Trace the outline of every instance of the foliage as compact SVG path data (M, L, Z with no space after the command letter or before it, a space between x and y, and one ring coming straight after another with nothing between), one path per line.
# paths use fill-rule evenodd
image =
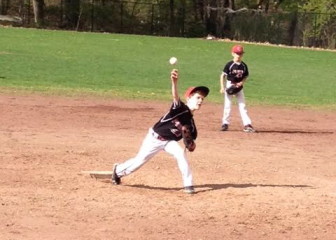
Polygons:
M209 34L218 37L239 40L252 41L301 46L311 46L336 49L335 36L335 8L332 0L319 1L315 0L255 0L251 1L245 0L141 0L99 0L95 1L89 0L45 0L43 28L52 29L64 29L80 31L105 32L178 37L204 37ZM22 27L34 27L34 15L32 5L26 0L22 6L22 0L7 0L5 5L0 5L1 12L22 18ZM312 10L317 11L316 15L311 14ZM227 9L232 5L233 9Z
M300 6L300 9L310 15L314 18L314 25L309 25L305 28L304 35L304 39L308 44L306 45L311 45L309 42L315 39L316 36L319 36L320 41L324 42L328 48L336 48L336 5L335 0L308 0L304 4ZM313 45L319 45L322 43L315 43Z
M330 13L336 13L336 5L335 0L307 0L309 1L304 1L304 3L300 5L300 9L304 10L305 11L311 12Z
M299 10L300 5L304 3L305 2L307 1L305 0L284 0L280 1L281 3L279 7L284 11L295 12Z

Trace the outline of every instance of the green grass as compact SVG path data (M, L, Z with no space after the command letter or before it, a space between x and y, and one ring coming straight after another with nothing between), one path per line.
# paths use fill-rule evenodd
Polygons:
M44 92L50 94L89 94L112 97L158 99L170 99L170 87L169 74L172 67L168 63L168 59L172 56L176 56L179 61L177 67L180 72L180 80L179 87L181 94L189 85L207 85L211 90L208 101L222 103L222 96L219 92L219 76L225 63L231 59L230 49L234 43L221 41L207 41L199 39L170 38L132 35L54 31L14 28L0 28L0 88L19 89ZM249 104L257 104L335 108L336 103L335 98L336 52L276 47L253 44L244 44L246 49L244 60L249 65L250 75L249 80L245 87L245 94Z

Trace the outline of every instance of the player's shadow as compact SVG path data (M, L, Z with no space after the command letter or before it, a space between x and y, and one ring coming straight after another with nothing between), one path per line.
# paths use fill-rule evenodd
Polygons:
M274 133L291 134L332 134L335 132L331 131L322 131L324 130L319 131L315 131L299 130L257 130L256 133Z
M222 189L233 188L246 188L265 187L284 188L313 188L312 186L308 185L303 185L283 184L255 184L250 183L246 184L209 184L197 185L195 186L196 190L198 188L200 189L196 191L199 192L205 192L218 190Z
M263 187L267 187L288 188L313 188L312 186L308 185L296 185L290 184L286 185L278 184L253 184L250 183L246 184L211 184L195 185L196 194L197 193L206 192L210 191L214 191L223 189L232 188L248 188ZM175 191L182 190L182 188L174 188L162 187L150 186L142 184L137 184L135 185L126 185L124 186L130 187L147 189L154 190Z
M126 185L123 184L123 185L128 187L139 188L152 190L156 190L171 191L176 191L181 190L181 188L177 188L161 187L151 186L142 184Z

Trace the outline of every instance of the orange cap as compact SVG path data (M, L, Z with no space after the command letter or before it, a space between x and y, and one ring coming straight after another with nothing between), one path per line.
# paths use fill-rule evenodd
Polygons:
M205 98L208 94L210 90L208 90L210 89L204 86L199 86L197 87L190 87L186 90L185 94L185 98L189 98L194 92L199 91L203 93Z
M230 52L238 54L243 54L244 53L244 49L243 46L239 45L236 45L232 47L232 51Z

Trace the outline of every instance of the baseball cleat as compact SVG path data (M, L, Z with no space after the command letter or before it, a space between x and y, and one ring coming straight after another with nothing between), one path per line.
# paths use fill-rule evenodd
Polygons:
M228 124L223 124L221 128L221 131L227 131L228 129Z
M112 175L112 179L111 179L113 184L115 185L119 185L121 182L121 178L119 177L118 176L116 172L116 170L117 164L114 164Z
M188 187L184 187L184 192L188 194L194 194L195 192L194 187L192 186L186 186Z
M255 129L251 126L253 125L249 124L243 127L245 128L243 130L244 132L253 133L255 132Z

